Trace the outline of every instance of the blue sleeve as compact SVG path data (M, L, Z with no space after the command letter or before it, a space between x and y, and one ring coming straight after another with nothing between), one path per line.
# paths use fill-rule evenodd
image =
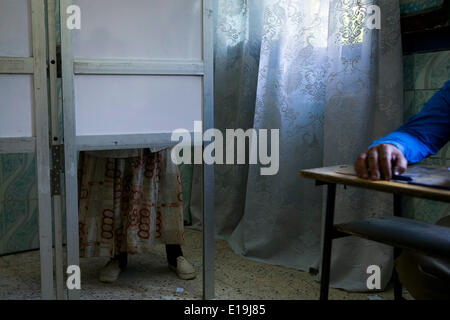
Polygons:
M431 155L435 154L450 140L450 81L447 81L441 90L435 93L431 99L426 103L421 112L408 119L400 128L384 137L373 142L369 148L381 144L391 144L397 147L402 152L409 163L416 163Z

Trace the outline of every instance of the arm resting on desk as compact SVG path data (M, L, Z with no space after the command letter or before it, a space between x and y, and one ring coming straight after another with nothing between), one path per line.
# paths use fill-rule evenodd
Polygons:
M450 81L447 81L443 88L436 93L425 105L420 113L408 119L407 122L395 131L380 139L373 142L369 148L382 144L391 144L397 147L404 155L410 164L418 162L430 155L436 154L449 140L450 136Z

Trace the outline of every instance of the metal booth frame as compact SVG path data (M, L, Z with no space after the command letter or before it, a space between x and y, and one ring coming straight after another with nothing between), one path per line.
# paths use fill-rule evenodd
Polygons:
M32 118L33 126L33 132L32 137L6 138L0 138L0 153L36 153L36 174L38 197L39 231L41 285L41 299L54 299L53 256L51 187L50 170L49 125L48 113L49 115L47 88L47 49L45 4L44 0L28 0L31 13L31 19L32 57L0 57L0 74L19 75L33 75L33 101L34 113Z
M203 59L199 61L190 61L182 60L176 61L119 59L115 60L78 60L74 58L72 42L72 31L65 27L66 8L72 4L72 0L60 0L62 80L64 133L65 203L67 234L67 265L79 265L78 194L77 169L78 152L90 150L105 150L139 148L144 148L156 145L170 143L171 133L118 135L76 136L74 78L77 75L150 75L198 76L203 78L203 104L202 111L204 131L214 127L213 62L214 38L214 13L213 0L203 0ZM214 166L203 164L203 299L214 299ZM79 299L79 290L68 290L68 299ZM56 42L52 39L51 47L56 47ZM203 148L207 146L204 142Z

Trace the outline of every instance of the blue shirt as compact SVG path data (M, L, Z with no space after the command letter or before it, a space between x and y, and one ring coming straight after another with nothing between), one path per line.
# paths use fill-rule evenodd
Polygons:
M420 113L417 114L408 119L400 128L384 137L373 142L369 148L381 144L391 144L397 147L404 155L407 160L410 164L418 162L425 158L438 152L450 139L450 81L446 81L442 89L435 93L431 99L427 101Z

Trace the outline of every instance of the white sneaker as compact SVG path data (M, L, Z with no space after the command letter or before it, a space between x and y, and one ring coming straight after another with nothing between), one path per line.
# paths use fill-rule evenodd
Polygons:
M101 269L99 277L100 282L111 283L115 282L118 278L121 272L121 269L119 265L119 261L114 259L112 259Z
M195 269L192 265L192 264L187 261L183 256L179 256L177 259L177 266L175 267L169 264L169 268L177 274L180 279L186 280L190 280L196 278L196 273Z

